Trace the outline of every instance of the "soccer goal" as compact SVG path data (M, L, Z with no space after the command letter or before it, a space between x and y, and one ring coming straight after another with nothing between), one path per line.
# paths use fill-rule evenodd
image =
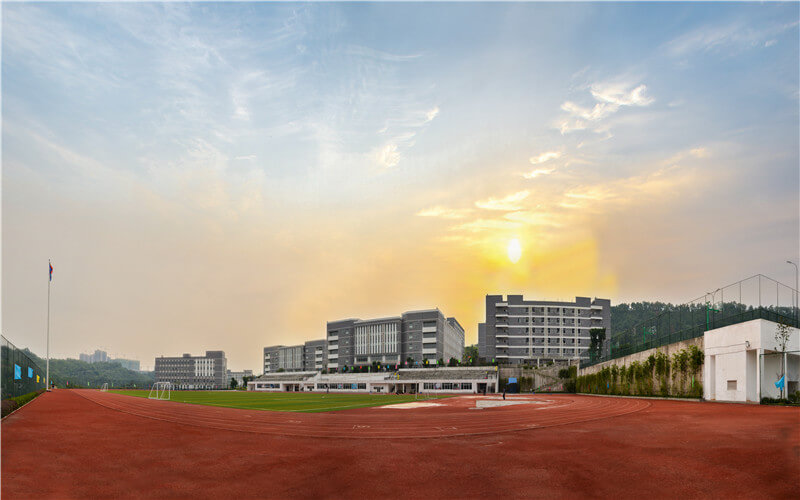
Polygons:
M153 385L148 396L149 399L167 400L171 400L171 392L172 384L169 382L157 382L153 384Z
M108 383L104 383L101 388L101 392L107 392L108 390Z

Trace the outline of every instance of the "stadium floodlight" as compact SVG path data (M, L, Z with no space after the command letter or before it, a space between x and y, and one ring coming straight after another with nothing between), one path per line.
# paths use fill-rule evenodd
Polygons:
M169 382L155 382L151 388L151 389L147 399L170 400L171 398L171 392L172 384Z

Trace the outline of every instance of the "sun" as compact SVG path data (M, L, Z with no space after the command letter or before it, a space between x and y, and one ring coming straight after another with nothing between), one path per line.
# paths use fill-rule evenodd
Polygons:
M516 238L512 238L509 242L507 247L507 251L508 257L511 263L517 263L521 257L522 249L519 240Z

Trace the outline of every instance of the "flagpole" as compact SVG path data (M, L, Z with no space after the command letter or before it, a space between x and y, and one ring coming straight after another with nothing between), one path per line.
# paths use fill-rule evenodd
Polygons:
M52 266L50 260L48 260L48 284L47 307L47 349L46 372L46 390L50 392L49 373L49 342L50 320L50 287L52 279Z

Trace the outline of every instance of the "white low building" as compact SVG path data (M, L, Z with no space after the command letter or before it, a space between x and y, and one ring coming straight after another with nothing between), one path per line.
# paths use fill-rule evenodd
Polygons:
M468 367L413 369L403 369L387 372L363 373L324 374L317 372L302 372L266 374L248 383L246 388L251 391L296 392L379 393L403 393L407 394L420 393L448 393L461 394L492 393L498 391L498 372L496 367Z
M796 328L791 328L785 354L781 354L775 337L778 324L764 319L757 319L704 332L704 341L705 362L704 367L704 399L720 401L760 402L762 397L779 398L780 391L775 384L785 372L785 388L784 395L793 393L800 389L797 384L800 380L800 331Z

